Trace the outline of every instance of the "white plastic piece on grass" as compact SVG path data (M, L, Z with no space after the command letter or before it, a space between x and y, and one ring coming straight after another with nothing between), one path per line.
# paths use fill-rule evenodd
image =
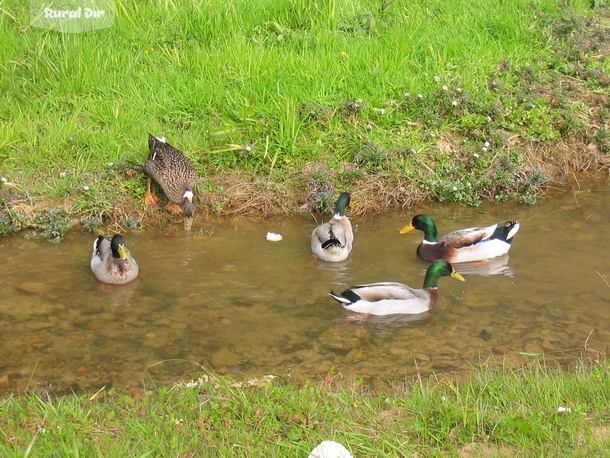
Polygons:
M267 232L266 237L267 240L270 241L281 241L283 238L284 237L280 234L275 233L271 232Z
M312 450L308 458L354 458L352 454L342 444L332 441L323 441Z
M562 406L559 406L556 412L557 413L567 413L571 412L571 408Z

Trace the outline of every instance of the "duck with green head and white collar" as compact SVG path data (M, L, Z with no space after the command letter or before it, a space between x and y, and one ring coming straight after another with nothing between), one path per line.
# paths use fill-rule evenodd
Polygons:
M330 221L317 226L312 232L311 237L311 250L316 257L322 260L330 262L340 262L346 260L352 249L354 237L351 223L345 214L348 206L350 206L351 198L349 193L343 192L336 201L333 216Z
M97 237L93 244L93 249L90 266L96 278L104 283L122 285L132 281L139 275L139 267L136 261L126 247L124 237L119 234L115 234L111 239L101 235Z
M437 228L431 216L426 214L418 214L412 218L411 222L401 230L399 234L405 234L416 229L424 232L424 239L417 249L417 255L424 260L431 262L437 259L444 259L452 263L483 261L504 255L510 250L513 239L521 227L517 221L510 221L504 224L494 224L489 226L463 229L448 233L439 239L437 235Z
M436 260L428 267L422 289L416 289L401 283L393 282L383 282L361 285L349 288L340 293L332 292L328 293L348 311L364 314L379 315L406 314L413 315L425 313L437 305L439 300L438 279L444 276L450 276L460 281L464 281L463 277L453 269L450 263L444 260Z

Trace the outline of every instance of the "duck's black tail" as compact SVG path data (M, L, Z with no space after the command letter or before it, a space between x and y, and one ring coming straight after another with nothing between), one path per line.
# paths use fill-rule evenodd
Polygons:
M332 291L329 294L336 300L342 304L349 305L361 300L361 297L354 292L350 289L346 289L346 290L339 294Z
M341 247L343 246L339 240L335 238L332 238L326 241L321 244L322 249L325 249L329 247L330 246L334 246Z
M520 226L517 221L509 221L502 225L498 225L491 238L496 239L502 240L510 244L512 242L513 238L519 230Z

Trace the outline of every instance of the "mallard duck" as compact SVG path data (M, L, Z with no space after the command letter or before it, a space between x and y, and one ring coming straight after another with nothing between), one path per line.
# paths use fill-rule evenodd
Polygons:
M513 238L518 231L520 226L517 221L509 221L503 225L495 224L486 227L470 228L460 230L449 233L438 240L436 226L432 218L424 213L414 216L411 222L401 230L399 234L404 234L416 229L424 231L424 239L417 249L418 256L427 261L433 261L437 259L444 259L452 263L470 262L481 261L504 255L509 251Z
M138 275L139 271L139 267L135 259L131 256L129 251L125 246L125 242L122 235L117 234L110 239L101 235L93 242L93 251L91 259L91 268L97 279L103 282L111 284L123 284L133 281Z
M149 134L148 140L150 152L147 160L143 168L148 176L147 189L145 200L146 205L152 205L156 203L157 199L151 192L152 179L160 185L170 202L167 207L169 211L176 213L180 211L176 205L181 205L184 216L184 225L186 230L190 230L195 209L193 202L194 195L193 191L198 178L198 174L187 157L180 151L165 141Z
M312 231L311 238L311 250L316 257L325 261L334 262L339 262L344 260L349 256L352 246L354 237L351 224L345 213L347 206L350 205L350 193L341 193L335 205L334 214L332 218L329 222L319 225Z
M353 312L377 315L406 314L420 314L428 311L438 304L439 296L437 284L439 278L443 276L450 276L464 282L463 277L453 269L450 263L444 260L436 260L428 267L422 289L415 289L403 284L394 282L383 282L361 285L347 289L339 294L332 292L328 293L348 310Z

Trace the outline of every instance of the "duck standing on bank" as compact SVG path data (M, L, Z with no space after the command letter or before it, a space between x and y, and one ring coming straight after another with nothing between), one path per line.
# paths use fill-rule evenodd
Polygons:
M96 278L104 283L121 285L133 281L138 275L139 271L139 267L136 261L131 255L125 245L125 241L122 235L116 234L110 239L102 235L98 236L93 245L93 251L90 264L92 270Z
M334 213L332 219L328 222L320 225L313 230L311 236L311 250L316 257L322 260L332 262L337 262L344 261L349 255L351 251L354 237L351 224L347 216L345 216L346 209L350 204L350 193L341 193L335 205Z
M428 267L422 289L415 289L401 283L393 282L381 282L356 286L345 290L339 294L332 291L328 293L348 311L366 314L375 315L408 314L412 315L424 313L436 306L439 300L439 295L437 283L439 278L443 276L450 276L464 282L463 277L453 269L450 263L444 260L436 260Z
M172 213L180 213L180 205L184 216L184 230L190 230L192 223L195 207L193 202L195 185L198 179L198 174L190 161L182 152L163 140L149 134L148 140L150 152L147 160L143 167L148 176L147 189L145 200L145 205L154 205L158 198L152 194L151 189L152 180L159 184L170 201L166 207Z
M419 214L414 216L411 222L401 230L399 234L404 234L416 229L424 232L424 239L417 249L417 253L420 258L430 262L439 259L444 259L452 263L471 262L482 261L504 255L510 250L512 241L521 226L515 221L509 221L503 225L495 224L485 227L469 228L455 231L447 234L439 239L437 237L437 229L432 217L426 214Z

